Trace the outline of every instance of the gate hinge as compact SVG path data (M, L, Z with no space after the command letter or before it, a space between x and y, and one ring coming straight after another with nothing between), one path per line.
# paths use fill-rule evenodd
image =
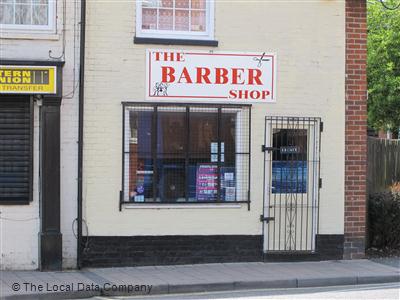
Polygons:
M264 152L269 152L280 149L278 148L271 147L267 147L264 145L261 146L261 151Z
M260 215L260 222L265 222L270 223L268 222L273 221L276 219L273 217L265 217L262 215Z
M319 178L319 187L321 190L322 186L322 178Z
M324 124L321 120L320 125L320 132L323 132L324 126Z

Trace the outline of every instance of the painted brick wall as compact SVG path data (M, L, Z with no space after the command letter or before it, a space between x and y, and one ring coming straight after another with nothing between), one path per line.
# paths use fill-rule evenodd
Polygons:
M89 236L195 235L259 235L262 231L262 224L259 220L263 205L264 170L262 164L265 154L259 150L264 140L265 116L302 116L321 117L324 122L324 130L321 140L321 176L324 180L321 192L319 234L343 234L344 226L345 88L345 2L341 0L317 1L260 1L252 5L245 1L215 1L215 37L219 42L219 47L141 45L133 43L135 23L135 1L89 1L87 13L87 31L85 83L84 168L83 218L87 221ZM147 49L189 49L223 51L275 51L278 56L278 102L272 105L257 104L252 107L252 123L251 210L247 211L247 206L240 207L200 209L196 207L166 209L124 208L119 212L119 193L121 189L122 148L122 101L143 101L145 92L145 51Z
M61 223L61 232L63 236L63 268L76 268L76 239L72 230L72 225L76 217L77 205L77 150L78 128L78 108L79 50L79 20L80 12L79 7L80 1L65 1L66 16L65 27L65 49L64 57L60 56L63 52L63 8L62 1L58 1L57 10L57 30L53 33L19 32L7 31L0 27L0 58L7 60L50 60L49 51L51 51L51 55L65 61L63 69L63 97L61 107L61 132L60 175L61 193L60 197ZM18 269L29 270L38 268L38 234L40 230L39 206L39 107L35 103L34 121L34 177L33 201L28 205L0 205L0 269Z
M366 49L367 28L366 19L366 0L346 0L346 125L345 148L345 241L344 258L349 259L360 258L364 256L365 250L366 196L366 181L367 137L366 133L367 127L367 90L366 67L367 50Z

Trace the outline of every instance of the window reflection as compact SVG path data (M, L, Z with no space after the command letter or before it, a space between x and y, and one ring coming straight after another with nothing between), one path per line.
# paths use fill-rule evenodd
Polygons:
M249 157L248 148L242 145L248 145L249 111L244 108L234 110L214 107L168 107L159 106L153 107L130 109L127 122L128 128L125 134L130 139L125 141L125 174L129 192L125 192L125 201L134 202L160 202L164 203L189 202L242 201L247 201L248 181L248 161Z

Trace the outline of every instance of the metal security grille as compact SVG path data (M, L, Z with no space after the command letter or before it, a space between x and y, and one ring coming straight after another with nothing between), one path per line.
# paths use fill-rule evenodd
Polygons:
M320 118L292 117L267 117L265 125L265 179L264 202L264 214L262 218L264 225L264 251L269 252L315 251L315 236L318 231L319 188L320 182L319 176L320 160L320 133L322 129Z
M124 103L123 192L121 196L121 203L205 203L228 202L249 202L250 134L250 106L199 105L159 104L140 104Z
M29 97L6 97L2 96L0 99L0 203L18 203L30 201L31 197L31 181L32 159L32 125L31 102Z

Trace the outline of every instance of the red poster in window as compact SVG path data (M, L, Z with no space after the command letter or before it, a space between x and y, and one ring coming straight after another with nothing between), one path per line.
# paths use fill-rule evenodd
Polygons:
M207 164L200 164L197 169L196 176L196 199L199 201L216 201L218 194L218 169L217 165Z

